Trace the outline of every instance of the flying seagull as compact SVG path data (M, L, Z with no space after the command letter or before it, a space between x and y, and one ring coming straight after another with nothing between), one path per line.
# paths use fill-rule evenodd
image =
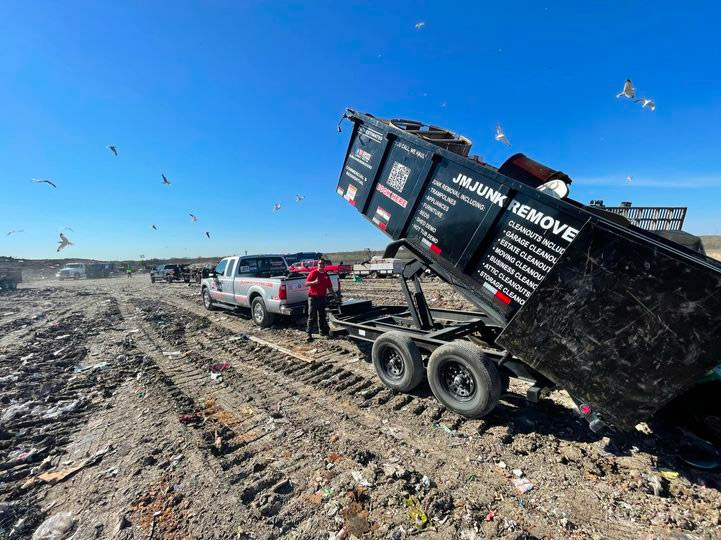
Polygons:
M273 207L273 212L276 212L281 209L281 204L279 203L275 203Z
M198 220L197 216L191 213L189 214L190 216L192 221L194 222L198 221Z
M656 106L653 100L645 98L642 98L638 100L633 101L637 103L642 101L642 108L644 108L649 107L651 111L655 111Z
M154 230L158 230L155 224L152 224L151 226Z
M210 238L211 237L209 232L206 231L205 234L207 237L208 238Z
M632 175L631 177L630 175L626 177L626 180L628 184L632 183Z
M297 194L296 194L295 198L296 202L300 202L304 200L305 198L305 196Z
M116 157L118 154L117 147L114 145L108 145L107 147Z
M12 230L7 233L7 236L9 236L16 233L21 233L25 231L23 230Z
M496 131L495 140L500 141L507 146L510 147L511 145L509 141L505 135L499 123L496 127Z
M60 240L58 241L58 245L57 252L59 252L69 245L75 245L62 233L60 233Z
M32 181L34 183L46 183L50 185L55 188L57 188L56 184L49 180L37 179L33 178Z
M67 230L73 232L75 231L70 227L64 227L60 229L60 232Z
M416 30L420 30L422 28L426 25L426 22L424 21L420 21L416 23L415 24L414 26Z
M164 174L161 174L162 180L162 184L165 185L171 185L171 183L168 179Z
M631 99L635 97L635 90L630 79L627 79L621 92L617 94L616 98L623 97L629 98Z

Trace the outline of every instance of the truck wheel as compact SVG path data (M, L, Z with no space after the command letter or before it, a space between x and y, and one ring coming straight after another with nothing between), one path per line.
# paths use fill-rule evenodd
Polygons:
M372 272L371 272L369 277L372 279L378 279L379 275L378 272L374 271Z
M422 380L424 375L423 361L419 349L409 336L399 331L391 331L383 334L374 342L371 353L372 362L379 377L385 386L394 390L402 392L408 392L414 389Z
M252 302L251 308L253 321L258 327L265 328L271 326L274 320L274 315L268 312L262 297L256 297Z
M207 310L212 311L215 309L215 305L213 300L209 292L208 288L204 288L202 293L202 297L204 306Z
M477 347L469 343L453 342L441 346L432 353L427 368L427 377L433 394L447 408L467 418L479 418L488 414L498 403L501 393L501 380L496 365Z

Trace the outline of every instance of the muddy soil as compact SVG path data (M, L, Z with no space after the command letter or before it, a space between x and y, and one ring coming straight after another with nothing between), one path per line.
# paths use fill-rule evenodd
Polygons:
M522 399L523 386L515 383L500 405L484 420L465 420L439 406L425 383L410 395L396 394L382 386L360 348L345 339L305 341L301 322L286 321L264 331L254 326L246 313L204 310L196 286L156 284L136 278L30 284L0 301L0 538L28 538L48 518L68 511L63 538L378 538L405 538L416 535L445 539L506 538L718 538L721 533L719 472L691 468L676 456L685 434L661 423L643 424L635 433L595 435L579 417L562 391L535 405ZM398 285L393 280L367 280L362 283L343 282L345 296L400 304ZM427 296L437 307L462 308L469 306L442 282L427 282ZM522 494L514 483L533 488Z

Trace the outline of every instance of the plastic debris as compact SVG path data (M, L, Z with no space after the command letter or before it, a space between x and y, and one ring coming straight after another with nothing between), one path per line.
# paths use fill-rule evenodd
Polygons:
M71 512L60 512L48 518L37 528L32 537L32 540L62 540L75 524L75 519Z
M325 502L329 501L332 497L333 496L333 492L331 488L327 487L322 487L320 491L323 495L323 501Z
M352 471L351 474L354 480L360 485L366 487L371 487L372 485L369 481L365 479L362 473L358 471Z
M440 422L435 424L436 426L444 431L448 434L452 436L455 436L456 432L446 424L442 422Z
M487 522L492 522L496 515L495 511L492 510L488 512L484 519Z
M663 468L659 469L660 474L665 478L671 480L678 478L679 474L677 471L675 471L668 469Z
M526 478L512 478L511 482L520 494L524 494L532 490L535 486Z
M500 468L505 469L508 467L504 461L499 461L496 465Z
M18 416L21 416L30 411L30 402L27 403L10 405L4 412L0 418L0 422L5 422L13 419Z
M523 471L520 469L513 469L512 472L515 477L519 478L523 477Z
M428 517L421 507L418 498L415 496L411 496L404 500L406 506L408 509L408 514L415 527L420 530L425 528L428 523Z
M201 422L202 419L196 414L186 414L184 415L180 415L178 418L179 421L184 424L192 424Z
M219 383L223 381L223 376L221 372L210 372L210 377L213 382Z
M162 354L167 357L177 357L181 355L181 352L179 351L164 351Z
M219 363L215 364L210 367L210 371L213 373L220 373L227 370L231 366L226 362L222 362L224 363Z
M74 411L80 404L80 400L76 400L71 402L67 402L62 405L60 404L47 410L45 414L41 417L44 419L54 419L59 417L67 413Z

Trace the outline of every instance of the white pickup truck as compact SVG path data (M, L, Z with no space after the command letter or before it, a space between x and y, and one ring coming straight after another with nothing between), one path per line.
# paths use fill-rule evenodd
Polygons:
M84 263L70 263L65 265L56 275L59 280L72 279L80 279L86 277L86 267Z
M233 256L222 259L208 277L201 281L201 295L204 306L209 310L219 307L235 307L250 308L253 321L260 327L270 326L278 315L295 316L304 314L307 310L308 287L305 283L306 275L289 273L285 259L279 255L255 255L251 256ZM329 274L335 291L340 292L338 276L334 274Z

